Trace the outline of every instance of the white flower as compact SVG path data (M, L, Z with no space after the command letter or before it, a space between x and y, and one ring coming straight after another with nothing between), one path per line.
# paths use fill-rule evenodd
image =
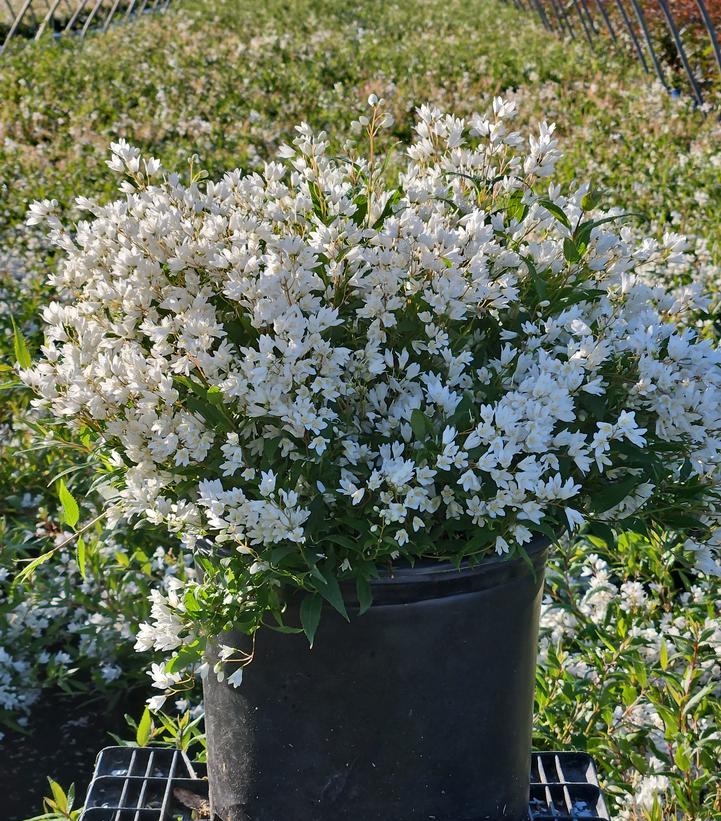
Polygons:
M181 680L181 674L177 673L168 673L162 665L158 664L152 664L148 674L153 680L153 687L164 690L171 689Z
M147 701L148 708L151 712L155 713L161 710L166 700L166 695L157 695L150 697Z
M268 496L274 492L276 484L276 476L271 470L266 472L261 472L261 482L259 488L261 495Z
M110 682L117 680L122 674L122 670L117 664L103 664L100 669L101 676L105 682Z
M509 552L510 548L508 543L503 537L499 536L496 538L495 547L496 553L499 555Z
M585 517L578 511L569 507L565 507L564 510L568 523L569 528L572 530L582 526L585 522Z
M51 200L45 199L41 201L35 201L30 204L26 224L30 226L36 225L45 222L58 206L57 200Z
M721 524L721 351L686 322L701 296L692 289L667 291L650 280L649 271L676 271L688 252L684 239L674 234L652 241L609 212L586 213L584 185L566 189L547 181L560 157L554 125L543 123L527 135L509 130L516 103L496 98L487 111L462 119L425 104L418 110L415 135L396 178L386 186L366 156L339 161L327 135L300 124L293 140L257 173L230 171L217 181L185 183L122 139L111 145L110 167L122 176L121 197L104 205L83 200L91 215L69 233L58 223L50 201L31 206L30 221L46 220L61 254L51 282L57 299L44 307L45 341L39 361L19 375L37 393L36 406L80 430L113 473L107 491L112 521L147 519L192 546L211 543L207 596L196 603L192 583L154 591L150 617L137 631L137 649L173 652L195 642L207 601L222 602L223 618L258 624L272 588L296 579L310 586L308 558L321 556L322 572L336 574L347 559L357 569L389 561L415 537L421 546L427 533L458 545L459 557L475 532L486 538L478 553L514 554L539 524L556 533L601 518L613 523L654 514L654 527L682 520L667 497L690 478L694 499L674 503L692 522L701 514L710 532ZM597 222L582 244L582 260L568 263L568 226L590 220ZM367 131L387 122L382 100L372 94L358 126ZM608 589L598 582L579 605L600 616L608 608ZM721 545L712 541L698 557L709 568ZM618 502L598 513L606 487Z

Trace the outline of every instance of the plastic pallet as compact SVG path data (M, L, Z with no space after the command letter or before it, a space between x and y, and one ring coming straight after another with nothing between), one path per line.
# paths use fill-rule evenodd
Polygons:
M193 821L193 810L186 805L190 794L200 801L207 800L208 786L205 765L190 761L183 752L165 748L108 747L98 754L81 821ZM578 818L587 821L608 821L608 816L592 759L585 753L560 752L533 753L528 821L571 821ZM184 790L185 803L179 800L177 790Z
M182 821L193 821L193 810L181 803L174 792L181 788L207 801L208 793L205 765L190 761L186 754L181 751L164 748L109 747L102 750L97 757L94 773L88 791L82 821Z
M596 770L592 759L588 754L573 752L544 752L532 754L529 812L528 816L531 821L566 821L570 819L586 819L586 821L599 821L610 818L599 786Z

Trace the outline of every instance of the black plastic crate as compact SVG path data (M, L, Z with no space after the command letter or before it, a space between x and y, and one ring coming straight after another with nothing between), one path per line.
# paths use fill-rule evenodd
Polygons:
M534 753L532 757L529 814L530 821L543 821L577 819L585 819L589 821L598 821L609 817L598 782L595 766L590 756L584 753L566 752L558 753L548 752L546 753Z
M99 753L81 821L191 821L194 816L190 798L194 795L199 803L207 801L208 793L205 765L190 761L184 752L163 748L108 747Z
M183 752L164 748L109 747L101 751L98 756L81 821L193 821L193 806L207 802L208 790L205 765L190 761ZM568 752L556 753L533 753L530 781L529 821L570 821L575 818L590 821L608 821L609 816L599 787L594 763L588 754Z

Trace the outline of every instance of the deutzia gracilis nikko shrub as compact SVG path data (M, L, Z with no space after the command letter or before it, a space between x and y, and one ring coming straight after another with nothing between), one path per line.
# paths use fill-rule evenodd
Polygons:
M388 172L375 151L377 134L391 119L372 95L369 112L356 123L369 140L366 157L341 156L305 124L262 173L230 172L215 183L192 171L188 184L122 141L114 145L110 168L122 175L122 198L103 206L81 199L94 218L63 230L48 201L33 205L30 221L48 220L63 257L51 281L60 297L43 311L47 334L41 363L20 372L45 409L90 437L107 472L112 516L163 522L199 554L205 579L155 598L153 623L142 626L138 646L182 653L169 668L171 678L232 622L251 634L270 611L281 625L287 588L303 590L302 624L312 640L323 600L345 612L338 581L355 580L362 609L370 605L369 579L394 562L418 557L458 561L520 553L538 534L551 537L583 527L603 535L612 525L644 532L689 532L696 541L714 532L721 456L721 372L719 351L671 319L683 314L682 298L650 284L649 274L679 262L685 244L679 236L639 240L630 215L597 212L587 185L567 192L548 182L560 155L551 125L526 138L509 129L515 105L496 99L489 114L462 120L422 106L406 165L387 186Z

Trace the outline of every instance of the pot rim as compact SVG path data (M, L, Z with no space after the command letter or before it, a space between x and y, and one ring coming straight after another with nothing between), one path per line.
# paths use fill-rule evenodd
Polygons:
M526 547L527 558L519 555L508 557L495 555L486 557L475 563L464 561L460 567L449 561L418 560L414 565L403 563L381 571L377 577L369 581L373 597L373 606L401 604L480 592L527 580L538 582L542 578L550 542L547 537L538 537ZM342 581L340 585L345 604L351 607L359 606L355 584L353 581Z
M466 559L459 567L451 561L440 561L421 557L412 564L404 560L390 567L378 566L378 575L369 580L374 606L405 604L479 592L496 588L521 581L539 582L543 576L550 540L544 536L539 536L525 547L526 556L488 555L475 562ZM355 579L338 581L345 605L351 609L360 608ZM292 603L296 597L291 595L288 604Z
M432 558L420 557L412 564L404 560L388 568L379 566L380 573L378 577L372 580L373 584L387 584L404 583L410 580L419 581L434 578L443 578L472 575L489 572L499 566L505 567L514 562L522 563L528 566L528 562L523 556L516 554L512 556L493 554L484 556L477 562L466 559L458 566L451 561L439 561ZM528 559L535 566L539 566L545 558L540 556L549 548L550 540L545 537L539 537L531 542L525 549Z

